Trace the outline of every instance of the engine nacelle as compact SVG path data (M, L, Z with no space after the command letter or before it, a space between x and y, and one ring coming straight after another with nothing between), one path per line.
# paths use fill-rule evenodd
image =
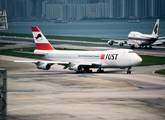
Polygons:
M83 67L80 65L75 65L69 68L71 70L78 71L78 72L82 71Z
M51 65L46 63L44 63L42 64L37 67L38 69L49 70L51 67Z
M113 41L111 40L109 41L108 42L109 45L113 45Z

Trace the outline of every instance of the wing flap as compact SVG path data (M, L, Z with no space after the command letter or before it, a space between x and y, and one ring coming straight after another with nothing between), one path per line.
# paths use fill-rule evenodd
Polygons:
M110 41L118 43L127 43L127 40L124 40L120 39L122 40L112 39L100 39L106 41Z

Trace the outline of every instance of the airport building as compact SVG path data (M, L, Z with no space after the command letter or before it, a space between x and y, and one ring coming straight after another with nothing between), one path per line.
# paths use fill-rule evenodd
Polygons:
M48 19L55 19L59 17L63 19L80 19L84 17L93 18L103 17L104 18L113 18L117 19L124 18L131 18L129 17L138 18L155 18L160 17L164 18L165 16L165 8L162 6L165 5L165 1L163 0L106 0L106 2L99 1L101 2L97 3L92 3L94 4L89 3L73 4L75 3L65 4L49 4L48 2L44 2L46 7L45 11L47 11L45 15L45 18ZM63 16L55 15L57 13L54 12L61 13L62 15ZM56 10L52 9L52 7L56 7ZM59 5L58 6L58 7L55 6Z
M69 20L75 19L78 20L85 17L90 18L111 18L113 19L134 18L144 19L149 18L165 18L165 0L0 0L0 10L5 9L6 9L8 16L8 20L13 19L38 19L42 18L43 19L54 19L59 18Z

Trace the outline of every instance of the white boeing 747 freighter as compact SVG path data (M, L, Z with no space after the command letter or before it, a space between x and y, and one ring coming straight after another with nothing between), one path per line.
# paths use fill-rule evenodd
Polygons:
M36 47L36 49L34 52L34 54L50 61L44 61L40 60L34 61L14 61L17 62L28 62L35 63L38 69L49 70L53 64L56 64L64 66L64 69L67 69L76 71L77 73L81 72L85 72L88 73L92 72L91 68L98 68L97 72L103 72L103 69L106 68L119 68L123 69L127 68L127 74L131 74L131 70L130 70L132 66L135 66L141 63L142 61L141 57L134 52L133 50L127 49L121 49L102 51L73 51L59 50L55 50L49 42L38 28L39 27L33 26L31 26L31 28L33 35Z

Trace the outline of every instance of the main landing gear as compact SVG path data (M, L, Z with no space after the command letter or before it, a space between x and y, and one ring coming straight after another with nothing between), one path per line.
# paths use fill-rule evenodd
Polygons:
M92 70L86 69L85 69L81 71L76 71L76 73L92 73ZM97 73L103 73L105 71L103 69L99 68L97 71ZM131 67L128 67L127 74L131 74Z
M92 70L89 70L89 68L85 68L84 70L80 71L76 71L76 73L92 73ZM105 71L103 69L99 68L97 71L97 73L103 73Z
M131 67L129 67L127 71L127 74L131 74L131 69L130 71Z
M152 47L150 44L148 48L146 44L145 46L143 45L139 45L139 48L143 48L147 49L147 48L151 49Z
M104 71L104 70L100 68L96 71L99 73L103 73Z
M89 70L89 68L86 68L80 71L76 71L76 73L92 73L92 70Z

